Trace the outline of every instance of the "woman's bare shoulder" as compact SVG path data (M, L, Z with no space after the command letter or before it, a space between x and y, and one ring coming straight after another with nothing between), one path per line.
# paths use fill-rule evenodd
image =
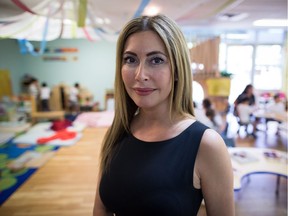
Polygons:
M206 206L207 213L210 215L234 215L234 203L233 198L234 194L233 189L233 171L231 161L228 150L223 139L220 134L212 129L207 129L204 133L201 142L197 156L195 167L196 169L196 173L198 176L202 190Z
M210 151L208 150L213 150L223 147L227 148L226 147L225 143L222 137L216 130L212 129L206 129L204 133L201 140L201 144L200 147L204 149Z
M228 152L227 147L223 139L219 133L212 129L206 129L202 137L197 158L199 166L201 164L206 167L209 167L215 163L218 163L224 160L227 160L229 156Z

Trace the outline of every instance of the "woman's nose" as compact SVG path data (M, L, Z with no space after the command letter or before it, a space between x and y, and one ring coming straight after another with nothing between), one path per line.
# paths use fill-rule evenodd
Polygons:
M145 65L141 63L140 63L137 68L136 70L135 79L135 80L140 81L146 81L148 80L148 76L147 71L145 68Z

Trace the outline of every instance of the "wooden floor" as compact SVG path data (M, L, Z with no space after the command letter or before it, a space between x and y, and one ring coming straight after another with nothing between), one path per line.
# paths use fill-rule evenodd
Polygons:
M86 128L83 137L79 142L72 146L60 148L54 157L50 160L19 188L0 208L0 216L91 216L92 212L97 177L98 163L98 158L101 141L107 128ZM287 179L281 177L279 197L275 195L276 183L276 177L268 174L259 174L257 175L251 175L249 179L244 179L245 185L241 191L235 193L236 216L287 216ZM273 148L287 151L287 136L280 138L276 136L273 131L271 133L257 132L258 136L256 140L242 136L238 136L235 132L232 123L227 135L235 137L236 142L236 146L252 146ZM205 206L200 209L199 215L205 216Z
M92 129L89 128L84 130L83 138L75 145L68 147L63 147L59 149L54 157L50 160L29 179L4 203L0 209L0 215L3 216L84 216L92 215L92 211L96 187L96 183L98 166L98 156L103 135L107 129L102 128Z
M279 194L277 197L276 193L277 177L271 174L254 174L243 179L243 188L239 191L235 192L235 204L236 216L287 216L287 178L281 177L280 180ZM287 133L285 137L276 135L277 122L269 122L268 127L268 131L264 131L264 127L260 124L258 127L260 130L256 132L257 138L255 139L249 136L247 138L244 130L240 130L240 134L237 134L238 126L236 119L232 115L229 120L230 124L227 136L235 138L235 147L254 147L275 149L287 152L288 140ZM206 216L205 208L203 205L199 212L198 216Z

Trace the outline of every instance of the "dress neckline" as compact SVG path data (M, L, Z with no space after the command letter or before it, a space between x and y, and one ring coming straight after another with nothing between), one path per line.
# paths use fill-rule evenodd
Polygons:
M163 140L157 141L146 141L139 139L136 137L131 133L128 134L130 138L131 138L139 143L146 144L161 144L173 141L178 138L180 137L187 132L190 128L196 126L194 125L200 123L197 121L195 121L189 125L181 132L177 135L173 137Z

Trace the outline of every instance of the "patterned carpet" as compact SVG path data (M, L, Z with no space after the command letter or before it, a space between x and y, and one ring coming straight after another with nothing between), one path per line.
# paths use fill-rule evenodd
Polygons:
M13 138L4 144L0 145L0 207L30 176L34 173L48 160L52 157L55 151L60 148L57 146L40 145L42 146L34 145L29 145L17 144L13 143Z

